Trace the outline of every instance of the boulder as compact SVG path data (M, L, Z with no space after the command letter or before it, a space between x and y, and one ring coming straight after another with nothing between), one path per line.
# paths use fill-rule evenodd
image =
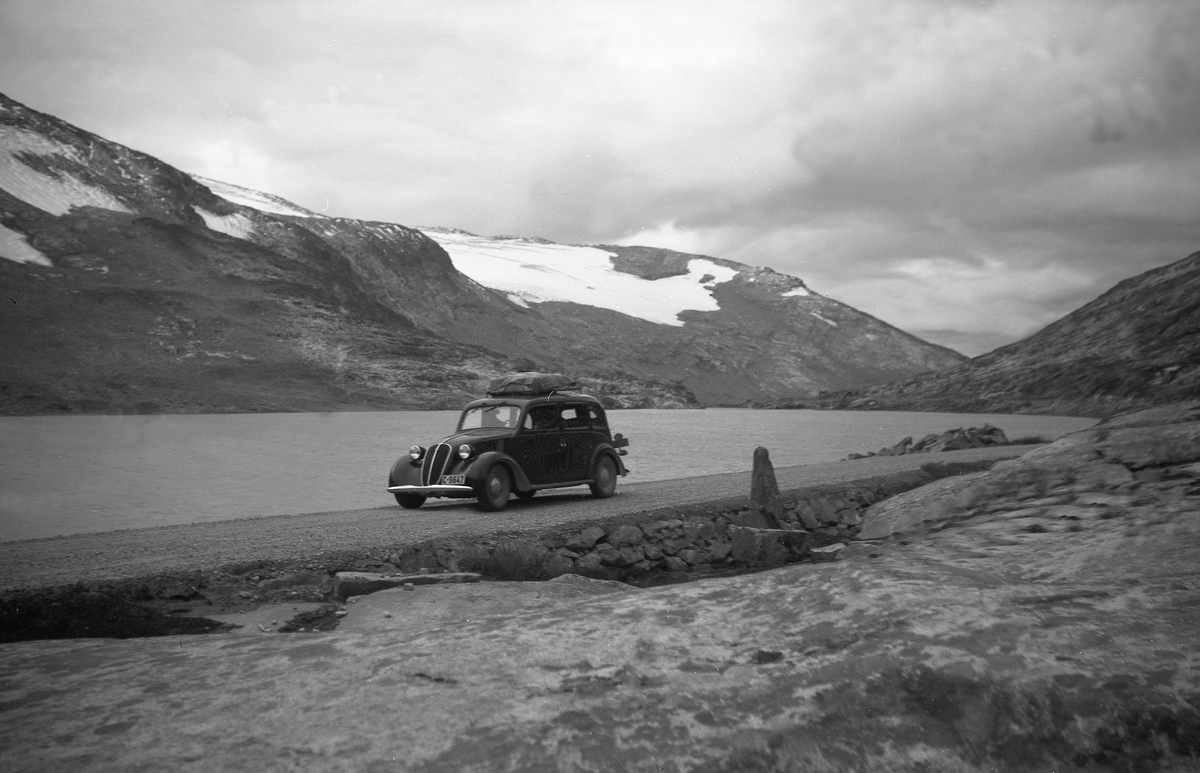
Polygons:
M609 566L620 565L626 563L620 551L609 543L597 543L593 554L599 557L601 565Z
M1008 440L1002 429L986 423L981 428L958 428L947 430L941 434L931 433L914 442L911 437L906 437L891 447L885 447L876 452L870 452L865 455L856 453L848 455L848 459L858 459L873 456L887 456L959 450L996 445L1008 445Z
M771 526L765 514L757 508L746 508L728 513L725 518L733 525L754 528L770 528Z
M568 538L564 546L572 551L581 552L590 550L598 541L606 536L605 530L597 526L591 526L584 529L580 532Z
M667 520L656 521L649 524L643 524L640 528L647 538L652 540L661 539L672 536L675 530L682 527L683 521L679 519L669 519Z
M645 552L642 545L628 545L618 549L621 556L621 563L624 565L633 565L645 559Z
M642 542L645 537L642 530L638 526L631 524L625 524L616 528L613 532L608 535L607 542L617 548L621 548L636 545Z
M472 573L437 573L398 575L387 575L370 572L338 572L334 579L334 596L341 600L354 596L364 595L391 588L402 587L406 585L420 585L444 583L472 583L480 581L481 575Z
M595 571L601 568L602 563L600 555L594 552L589 552L578 559L575 563L575 569L585 571Z
M663 558L661 563L666 570L674 572L686 572L689 568L687 563L681 559L675 556L668 556Z
M564 575L573 571L575 567L575 561L571 558L560 555L554 555L545 563L545 570L548 575Z
M586 577L578 574L570 573L556 577L548 582L572 585L592 589L609 589L621 591L640 592L641 588L617 581Z
M731 529L732 539L730 555L735 563L759 566L777 566L797 560L807 555L809 533L802 531L735 527Z
M844 543L838 542L824 546L811 548L811 558L814 563L832 562L838 560L840 554L845 547Z
M722 561L731 553L731 547L729 543L721 542L714 542L708 549L708 553L710 562L715 563Z
M939 436L937 433L931 433L914 443L910 448L910 453L914 453L924 451L932 444L938 440Z
M324 574L306 573L292 573L260 582L257 587L264 590L289 588L300 586L319 586L330 579Z
M820 526L820 522L816 514L811 506L806 502L802 501L797 503L797 508L796 510L800 525L805 529L810 530L816 529Z

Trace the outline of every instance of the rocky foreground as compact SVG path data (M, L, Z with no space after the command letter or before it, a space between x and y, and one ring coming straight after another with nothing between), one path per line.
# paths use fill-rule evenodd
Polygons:
M333 632L265 635L290 609L261 609L262 620L236 634L145 639L32 642L0 645L5 770L124 770L519 771L540 770L767 771L1200 770L1200 403L1118 417L982 472L942 480L874 505L839 561L649 589L567 576L551 582L411 586L357 597Z

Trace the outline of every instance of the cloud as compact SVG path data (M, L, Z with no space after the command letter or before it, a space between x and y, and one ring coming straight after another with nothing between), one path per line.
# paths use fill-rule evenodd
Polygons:
M1026 334L1095 296L1119 279L1188 255L1200 246L1200 51L1200 8L1193 1L1069 0L859 0L575 3L459 1L455 3L177 0L171 3L7 0L0 10L0 89L23 102L199 174L268 191L329 214L460 228L484 234L538 235L564 242L644 243L765 265L800 276L813 287L909 330L943 330L945 339L987 341Z

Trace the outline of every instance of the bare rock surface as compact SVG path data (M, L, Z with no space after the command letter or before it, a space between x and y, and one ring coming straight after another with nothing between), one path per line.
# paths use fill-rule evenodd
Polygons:
M498 624L505 624L507 617L519 612L524 613L556 609L573 601L618 594L637 594L643 592L635 587L615 582L590 580L580 577L581 582L492 582L473 584L438 584L391 589L358 598L349 605L338 629L340 633L363 632L377 632L395 636L439 626L489 618Z
M31 642L0 646L0 742L7 770L636 771L1072 771L1197 770L1200 766L1200 480L1179 470L1200 460L1200 423L1187 422L1162 433L1164 449L1104 425L978 475L911 495L908 508L925 513L894 518L888 535L844 547L837 560L642 590L584 580L512 584L430 585L371 594L347 606L343 626L329 633ZM1168 459L1159 466L1131 469L1146 459ZM1152 468L1158 479L1135 477Z
M301 614L317 612L324 605L317 603L289 603L265 604L248 611L223 614L207 614L208 618L229 626L232 634L259 635L279 632L280 628Z

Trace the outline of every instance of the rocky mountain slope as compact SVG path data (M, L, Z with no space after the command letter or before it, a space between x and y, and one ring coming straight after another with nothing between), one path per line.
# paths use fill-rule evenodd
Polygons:
M823 397L826 407L858 407L895 410L935 410L977 412L1008 412L1105 416L1131 409L1200 397L1200 255L1199 251L1179 261L1121 282L1100 297L1028 338L980 356L954 368Z
M0 96L0 258L0 282L6 299L0 331L0 413L304 410L456 407L500 372L525 369L566 371L615 406L730 404L854 387L959 364L964 358L809 290L795 277L719 259L641 247L581 247L508 237L486 238L444 229L326 217L271 195L197 177Z

